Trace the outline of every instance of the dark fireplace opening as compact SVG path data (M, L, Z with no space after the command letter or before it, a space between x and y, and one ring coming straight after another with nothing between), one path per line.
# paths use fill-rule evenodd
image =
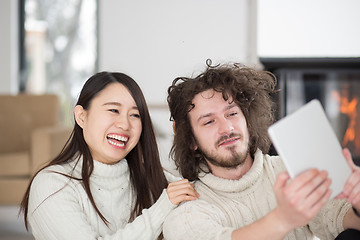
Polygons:
M274 97L278 107L276 114L277 120L293 112L306 103L313 99L318 99L321 103L342 147L347 147L351 151L355 164L360 165L360 58L325 58L293 59L269 59L260 59L266 69L277 75L278 82L277 86L279 91ZM272 154L276 154L276 150L272 148Z

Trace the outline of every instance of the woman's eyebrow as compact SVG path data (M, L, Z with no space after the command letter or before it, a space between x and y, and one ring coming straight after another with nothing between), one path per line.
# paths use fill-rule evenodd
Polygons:
M103 104L103 106L112 105L121 106L122 104L118 102L107 102Z
M118 102L107 102L102 105L104 106L113 105L116 106L120 106L118 107L122 106L122 104ZM138 110L138 108L135 104L132 108L133 109Z

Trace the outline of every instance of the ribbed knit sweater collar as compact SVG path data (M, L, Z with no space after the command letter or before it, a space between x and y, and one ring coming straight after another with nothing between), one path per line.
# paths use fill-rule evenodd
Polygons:
M94 170L92 174L92 176L96 176L108 178L118 177L123 175L128 171L128 167L127 160L125 159L123 159L117 163L113 164L105 164L98 161L94 160Z
M128 172L128 167L127 160L123 159L118 162L114 164L107 164L94 160L93 161L94 167L93 171L92 176L95 176L105 178L111 178L118 177ZM81 172L83 161L83 157L81 156L78 161L77 160L73 160L69 165L72 170L73 166L77 163L76 168L75 166L74 176L78 177L81 176Z
M230 193L233 192L241 192L253 186L257 181L263 173L263 155L261 150L257 150L254 156L253 164L249 171L243 176L237 180L226 179L214 176L212 173L203 173L199 174L199 179L206 185L210 187L215 191L226 192Z

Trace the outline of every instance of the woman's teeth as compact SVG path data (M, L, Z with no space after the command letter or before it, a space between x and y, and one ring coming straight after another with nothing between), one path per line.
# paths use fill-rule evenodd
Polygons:
M119 147L123 147L125 145L124 142L119 141L121 142L115 142L109 139L108 140L110 144L111 142L111 144Z
M117 135L112 134L107 136L109 138L111 138L119 141L126 142L128 139L128 137Z
M119 135L111 134L107 136L108 141L113 145L120 147L123 147L126 143L128 141L128 137L123 136Z

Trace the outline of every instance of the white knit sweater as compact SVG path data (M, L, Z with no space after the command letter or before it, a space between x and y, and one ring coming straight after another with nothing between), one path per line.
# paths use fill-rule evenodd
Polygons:
M211 239L226 240L231 239L232 231L250 224L264 216L276 207L276 200L273 188L278 173L284 171L285 168L279 157L271 157L263 154L259 149L255 154L254 163L250 170L240 180L231 180L219 178L209 173L207 174L203 173L195 184L196 189L200 195L199 199L194 201L184 203L170 213L166 219L164 224L163 233L166 240L192 240ZM290 240L296 240L313 239L315 235L322 239L334 239L343 229L342 221L345 214L351 206L343 200L332 200L324 207L316 217L312 220L310 224L292 231L285 239Z
M39 173L35 178L32 185L29 200L29 205L28 218L33 234L36 239L72 239L80 240L105 239L156 239L161 232L163 222L168 213L175 207L169 200L165 189L156 203L148 209L143 210L142 215L138 217L132 222L128 223L130 213L134 203L133 195L129 180L129 171L127 161L124 159L118 163L113 165L109 165L94 161L94 170L90 180L90 185L93 196L97 206L109 223L107 227L92 206L81 183L76 180L71 180L67 177L54 172L60 172L66 174L70 174L74 166L74 162L64 165L58 165L49 167ZM73 171L73 176L77 177L81 177L81 171L82 159Z

